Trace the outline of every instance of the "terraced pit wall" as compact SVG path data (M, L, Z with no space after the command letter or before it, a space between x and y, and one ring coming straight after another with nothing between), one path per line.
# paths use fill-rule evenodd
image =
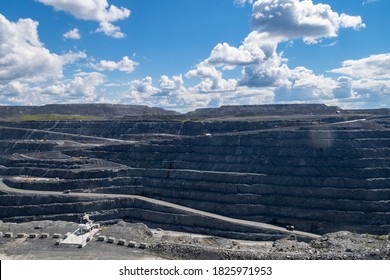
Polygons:
M154 122L114 121L109 126L107 122L60 122L53 127L53 123L47 122L24 123L20 131L2 130L0 146L4 154L37 152L35 142L27 143L22 141L14 147L10 146L15 139L45 139L45 143L39 146L38 151L58 151L77 160L36 159L28 161L5 156L0 160L0 175L10 177L5 181L8 185L18 188L62 191L66 189L76 191L141 195L235 218L269 223L282 226L293 224L297 229L321 234L341 230L382 234L390 232L390 134L388 118L343 123L345 116L332 116L285 120L265 120L202 122ZM187 215L160 209L150 209L141 203L127 202L121 199L101 199L84 202L71 202L83 206L73 207L63 207L61 202L48 202L37 200L33 209L47 209L36 212L16 196L14 198L3 196L0 205L7 201L11 210L1 211L1 219L22 220L48 218L63 219L80 211L98 211L105 218L124 218L162 227L167 226L196 232L203 228L203 232L222 234L228 232L230 225L212 227L201 219L189 219ZM75 146L65 148L56 142L61 137L43 132L26 134L26 127L36 129L70 133L69 141L89 142L81 134L124 139L144 139L134 143L101 143L93 147L82 148ZM12 180L15 175L23 175L60 179L56 181ZM118 164L115 168L106 168L106 162ZM171 134L168 139L155 134ZM230 228L232 232L246 232L241 230Z

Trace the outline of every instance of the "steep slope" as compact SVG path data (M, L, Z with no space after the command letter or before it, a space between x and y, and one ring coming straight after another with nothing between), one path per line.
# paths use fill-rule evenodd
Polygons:
M237 219L273 224L279 226L293 225L300 230L319 234L342 230L383 234L390 232L390 118L386 110L342 111L338 108L319 106L303 108L291 105L279 116L243 116L214 119L194 120L128 120L79 122L75 121L41 122L4 122L0 128L0 174L9 186L21 189L49 191L64 191L111 194L139 195ZM100 211L102 217L123 218L133 221L141 221L151 225L178 228L193 232L202 231L226 236L228 225L223 232L207 224L189 224L171 212L139 204L127 204L121 199L100 199L90 203L88 207L62 208L59 201L57 213L52 219L61 219L70 213L70 209ZM1 219L14 220L42 219L53 209L29 215L28 207L20 203L10 210L4 211ZM271 111L274 115L278 106L272 109L256 107L257 112ZM0 201L19 201L16 194L14 198L5 197ZM234 111L243 111L236 106ZM319 114L313 114L320 107ZM132 210L116 211L123 208Z
M179 113L159 108L145 106L133 105L102 104L49 104L51 105L37 106L0 106L0 116L3 118L10 118L19 117L25 115L48 115L52 114L61 115L76 115L91 116L103 118L117 118L125 116L163 115L178 115Z

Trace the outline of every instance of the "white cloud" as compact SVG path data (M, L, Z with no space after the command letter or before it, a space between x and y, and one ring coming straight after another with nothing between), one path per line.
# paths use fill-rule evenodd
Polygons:
M83 100L95 100L98 96L96 88L104 83L105 76L99 73L86 73L82 72L77 74L70 80L63 78L63 69L64 65L75 63L77 60L87 58L86 52L70 52L60 55L52 53L42 45L44 44L40 42L37 29L38 23L30 19L20 19L16 22L11 22L0 14L0 104L15 104L34 105L65 101L72 99L84 102Z
M350 93L353 100L360 104L372 107L388 107L390 103L390 53L385 53L383 54L376 54L365 58L354 60L347 60L342 63L342 68L333 69L328 72L330 72L338 74L347 75L348 77L343 76L338 79L339 85L334 92L336 98L346 98L347 94L343 95L344 92Z
M304 67L296 67L295 69L289 70L288 81L290 83L284 86L279 86L275 91L275 101L280 102L286 102L297 101L313 103L324 102L324 101L333 99L334 95L333 90L339 85L333 79L325 77L322 75L315 75L312 70L308 69Z
M69 97L89 101L93 101L97 99L97 95L96 88L104 83L105 79L105 75L95 72L88 73L82 72L77 74L76 74L74 78L67 86L68 87L66 93L67 97Z
M81 38L81 36L79 32L79 29L75 28L71 30L70 30L62 35L66 39L72 39L77 40Z
M205 98L198 98L195 92L188 89L184 86L184 81L182 75L170 77L164 75L160 77L158 92L154 93L152 97L155 103L161 106L175 110L183 110L183 108L194 108L199 105L204 105Z
M141 80L133 80L130 84L130 92L135 92L147 95L153 94L159 90L153 86L153 80L152 78L148 76Z
M109 22L100 22L100 27L96 29L96 32L99 33L99 32L103 33L108 36L111 37L118 39L121 39L125 37L126 35L120 31L120 27L114 25Z
M337 37L340 28L350 28L357 30L365 26L360 17L334 12L330 6L325 4L315 4L310 0L301 1L295 0L237 0L234 4L241 5L254 3L253 8L252 23L253 31L248 35L240 46L233 46L225 42L217 44L206 59L199 63L185 74L188 79L198 78L201 82L191 87L186 87L181 75L172 77L164 76L160 78L158 87L154 86L151 77L134 81L129 90L124 93L126 102L153 105L184 111L199 107L250 104L260 104L276 102L322 102L335 105L341 104L345 105L354 104L363 105L367 97L371 105L384 104L388 98L388 83L375 83L371 80L359 83L351 78L344 76L334 79L321 75L317 75L311 70L304 67L289 68L287 59L277 50L280 43L300 39L309 44L317 43L326 38ZM224 79L224 72L241 66L242 70L241 79ZM375 96L369 88L375 88L379 93Z
M330 6L326 4L315 4L310 0L301 1L299 0L260 0L255 2L253 6L252 25L255 30L268 33L272 36L279 36L288 39L293 39L302 38L307 43L316 43L319 39L324 38L336 37L340 27L345 28L352 28L357 29L365 27L360 16L351 16L344 14L340 15L332 10Z
M77 52L71 52L73 51L66 53L62 55L61 56L62 61L64 65L67 64L71 64L75 62L80 59L85 59L87 58L87 54L86 53L81 51Z
M243 65L247 65L253 63L257 58L257 56L252 54L249 50L242 46L238 48L233 47L226 43L218 44L213 50L208 60L209 63L217 66L221 66L227 70L233 69L237 66Z
M95 102L101 99L101 95L98 90L98 87L103 85L105 80L105 76L99 73L95 72L88 73L80 72L71 79L59 79L55 81L50 81L36 85L28 83L24 83L19 81L12 81L5 85L0 85L0 104L31 105L39 105L51 103L76 102L78 103Z
M47 96L51 102L68 102L72 100L71 102L78 102L82 103L87 102L92 102L98 100L100 97L97 91L97 87L101 86L105 81L106 77L102 74L97 72L81 72L74 75L74 77L70 80L59 80L53 83L46 85L42 85L38 87L32 88L28 91L34 91L38 93L42 96ZM42 102L38 103L42 105Z
M140 80L134 80L130 82L129 89L122 93L121 103L125 103L141 105L158 106L157 102L153 102L153 97L152 99L153 94L158 93L159 89L153 86L153 81L152 77L148 76Z
M9 105L21 105L19 104L28 105L32 105L36 104L39 100L44 102L46 100L42 96L31 88L28 83L23 83L19 81L11 81L4 85L0 85L0 104Z
M238 6L243 6L248 3L248 4L252 4L255 0L234 0L234 4Z
M70 14L79 19L92 21L96 21L100 23L100 27L95 32L102 32L108 36L119 39L125 37L125 34L120 31L120 27L114 25L111 23L128 18L130 15L130 10L126 8L122 7L118 8L116 5L111 5L105 0L35 0L46 5L54 7L54 9L59 11L63 11Z
M237 80L235 79L230 79L226 80L222 78L218 78L220 79L213 79L215 80L209 79L202 79L202 81L198 84L190 89L197 92L207 94L211 94L224 91L234 91L237 87Z
M261 88L266 87L282 87L291 91L295 86L301 91L314 89L310 86L305 86L301 84L316 79L322 81L324 76L316 76L312 73L308 74L304 71L298 71L300 68L292 70L287 66L287 59L283 58L283 53L277 53L277 47L282 42L301 38L307 43L315 43L323 38L336 37L340 28L351 28L358 29L364 26L360 17L351 16L343 13L339 14L333 11L329 5L323 4L315 4L310 0L301 1L297 0L258 0L253 2L252 24L253 30L239 47L233 47L226 43L216 45L209 57L197 65L195 69L188 72L186 76L190 78L197 77L203 81L197 87L206 91L224 88L232 89L234 84L222 79L223 72L218 69L229 70L239 67L243 67L242 76L238 83L239 87L245 86ZM313 96L319 96L320 85L313 92ZM236 4L245 4L251 1L236 1ZM333 91L328 88L326 96ZM301 76L297 79L297 70Z
M165 75L162 75L159 82L159 87L161 90L168 91L180 90L184 90L184 83L182 75L177 76L173 76L172 79Z
M213 95L214 99L218 98L220 99L219 104L215 103L215 106L230 105L237 105L260 104L268 104L274 102L274 88L269 87L259 88L238 87L233 91L222 92L217 95Z
M16 81L11 81L8 83L4 85L0 85L0 92L2 97L12 98L13 97L22 95L27 92L28 84L19 82L19 81L14 80Z
M342 67L335 69L329 71L335 73L346 75L356 78L361 78L384 79L390 79L390 53L372 55L366 58L355 60L347 60L342 63Z
M291 70L289 77L293 86L304 88L305 87L311 87L309 88L316 86L324 88L322 89L323 93L330 95L330 91L336 86L336 82L331 78L328 78L322 75L315 75L313 71L304 67L300 66L301 67L296 67L295 69Z
M220 90L210 89L213 82L207 79L202 81L197 85L189 88L185 87L182 75L170 77L166 76L161 76L158 87L153 86L153 82L150 76L140 80L133 81L127 91L123 93L121 103L140 104L152 106L158 106L184 112L202 107L214 107L221 106L225 104L237 105L269 103L273 101L273 89L270 88L256 89L245 87L236 87L236 81L230 80L223 80L226 84L221 86ZM225 86L225 90L221 88ZM230 86L230 90L227 88Z
M203 79L217 79L221 78L222 74L220 71L219 71L212 65L206 61L204 61L196 66L196 69L188 71L189 72L185 75L189 78L192 78L197 77Z
M310 0L301 1L295 0L237 0L235 4L242 5L254 3L252 21L253 30L238 47L225 43L217 44L206 59L187 72L186 77L201 79L198 84L186 87L182 75L169 77L163 75L154 86L151 76L130 82L127 89L123 94L122 102L164 107L183 111L199 107L218 106L229 104L256 104L276 102L325 102L329 104L370 104L374 106L390 105L389 54L383 54L357 60L344 61L341 67L330 72L343 75L336 79L328 78L304 67L289 68L287 59L277 49L280 43L302 38L308 44L320 42L323 38L336 37L341 28L359 29L365 26L360 17L334 12L328 4L315 4ZM10 103L39 104L53 102L64 102L70 99L74 102L94 102L107 99L103 96L106 76L96 72L89 73L81 72L68 79L62 77L63 66L87 57L86 52L71 52L61 55L53 54L40 42L37 30L37 23L29 19L12 23L0 15L0 103ZM74 1L56 0L35 0L71 14L80 19L97 21L101 25L96 31L118 39L126 36L112 22L127 18L130 14L129 10L109 5L105 0ZM120 71L132 73L138 64L126 56L119 61L102 60L89 65L99 71ZM224 71L236 68L242 69L241 79L224 79ZM72 37L71 32L80 33L74 29L69 31L67 36Z
M233 79L226 80L222 78L222 72L218 71L215 66L214 66L206 60L201 63L197 65L196 69L187 72L186 77L191 78L199 78L202 80L199 84L192 88L193 90L197 90L200 92L205 92L205 93L214 91L229 90L233 90L237 84L237 80Z
M141 80L132 81L128 91L123 93L121 103L140 104L154 106L158 106L184 112L201 107L214 107L228 104L268 103L272 101L273 91L269 89L252 89L245 87L236 88L237 82L234 80L228 80L220 79L219 89L213 89L213 82L209 79L202 80L197 86L186 88L182 75L170 77L163 75L160 79L157 87L153 85L153 81L151 77L147 77Z
M268 38L266 33L260 33L253 31L244 42L244 47L247 42L254 44L258 39L257 44L262 50L264 55L263 55L254 63L243 68L240 84L251 87L282 86L288 84L288 77L290 73L290 70L287 65L287 60L282 57L282 53L277 53L277 49L278 43L272 38Z
M113 22L127 18L130 16L130 10L126 8L121 7L119 8L114 5L109 5L107 0L45 0L36 0L36 1L55 8L55 10L62 11L70 14L79 19L86 20L104 22Z
M95 64L92 65L93 68L99 71L113 71L115 70L128 73L132 73L135 69L136 66L138 66L138 63L130 59L126 56L124 57L123 57L121 61L117 62L105 60L101 60L99 63Z
M334 97L338 99L350 98L354 96L355 94L352 87L352 79L348 77L342 76L337 79L337 86L334 88L333 93Z
M339 99L335 100L341 105L352 108L377 108L384 107L388 108L390 103L390 81L388 80L359 79L351 81L352 85L353 94L351 98Z
M283 58L283 53L277 53L278 43L301 38L307 43L316 43L323 38L336 37L340 28L349 28L358 29L364 27L362 20L359 16L351 16L343 13L339 14L333 11L329 5L323 4L315 4L310 0L301 1L297 0L263 0L255 2L253 6L252 25L254 29L245 40L240 48L247 49L260 49L257 60L253 63L243 67L242 77L238 85L253 87L275 87L275 101L314 101L329 100L336 95L345 97L348 93L348 83L344 80L337 81L320 75L316 75L310 70L303 67L293 69L288 68L288 60ZM353 94L350 85L349 97Z
M135 104L153 106L157 106L184 111L189 108L194 108L198 105L204 105L208 103L198 103L194 95L184 87L184 82L181 75L170 78L167 76L162 76L159 81L159 86L157 87L153 86L153 81L151 77L146 77L141 80L136 80L132 81L128 90L123 93L121 103Z
M389 107L390 101L390 80L386 80L364 79L359 79L357 80L353 80L352 83L353 90L356 91L357 97L363 98L369 102L375 102L387 100L387 102L382 102L384 106Z
M9 22L4 16L0 14L0 83L6 83L10 81L18 79L21 81L32 81L37 82L52 78L57 78L62 76L62 70L63 60L61 56L52 53L47 49L43 45L40 41L37 30L38 22L28 19L20 19L16 22Z
M362 18L359 16L351 16L344 13L342 13L339 17L339 26L343 28L353 28L354 30L358 30L362 28L364 28L367 26L362 22Z
M228 43L219 44L213 49L208 59L199 64L196 71L189 71L188 75L201 76L206 76L199 73L200 68L208 67L210 71L214 72L213 76L222 76L214 67L220 67L224 70L231 70L239 66L243 66L258 63L266 57L266 53L270 53L275 51L277 43L274 38L270 38L267 34L254 31L249 34L241 46L237 48L229 45ZM198 74L194 74L197 70Z

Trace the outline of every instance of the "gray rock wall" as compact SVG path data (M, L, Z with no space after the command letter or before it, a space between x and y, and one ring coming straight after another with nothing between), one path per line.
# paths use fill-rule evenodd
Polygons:
M381 234L390 232L390 132L387 119L338 123L340 117L336 115L332 118L315 120L321 125L313 125L313 119L299 120L191 122L166 121L162 122L130 121L99 122L30 122L22 124L22 129L1 128L0 139L0 176L8 176L7 184L15 188L60 191L67 189L75 191L142 195L226 216L281 225L293 224L298 229L318 233L343 230ZM205 232L217 232L221 231L203 220L198 224L187 225L185 217L166 209L150 209L141 204L123 204L122 200L90 201L77 201L63 208L64 201L34 201L30 198L20 198L0 195L0 207L4 207L3 218L15 220L48 217L66 217L77 211L101 211L101 216L108 218L121 218L184 229L201 229ZM58 145L61 136L43 131L48 130L75 134L66 136L65 140L87 143L76 134L86 134L104 137L125 138L130 134L147 140L134 143L100 143L96 146L74 145L70 148ZM60 151L68 156L70 160L37 158L25 160L11 154L28 152L34 154L52 150ZM10 177L21 175L58 179L44 182L31 180L17 181ZM157 133L176 134L175 138L168 140L158 140ZM26 128L43 130L39 131L25 130ZM53 141L38 141L42 139Z

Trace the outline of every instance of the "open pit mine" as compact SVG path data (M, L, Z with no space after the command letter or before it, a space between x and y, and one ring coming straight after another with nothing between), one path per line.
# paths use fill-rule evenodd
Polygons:
M81 216L87 213L100 225L100 231L78 250L93 250L98 258L126 258L125 254L112 244L120 245L127 250L144 249L141 253L133 250L132 258L237 259L284 259L288 258L309 259L346 259L390 258L390 132L390 109L360 110L349 110L318 104L228 106L212 109L199 109L185 114L143 106L74 104L70 105L49 105L38 107L0 107L0 256L34 258L34 251L40 243L48 248L42 258L67 258L71 248L60 249L61 237L76 229ZM109 255L110 248L118 255Z

